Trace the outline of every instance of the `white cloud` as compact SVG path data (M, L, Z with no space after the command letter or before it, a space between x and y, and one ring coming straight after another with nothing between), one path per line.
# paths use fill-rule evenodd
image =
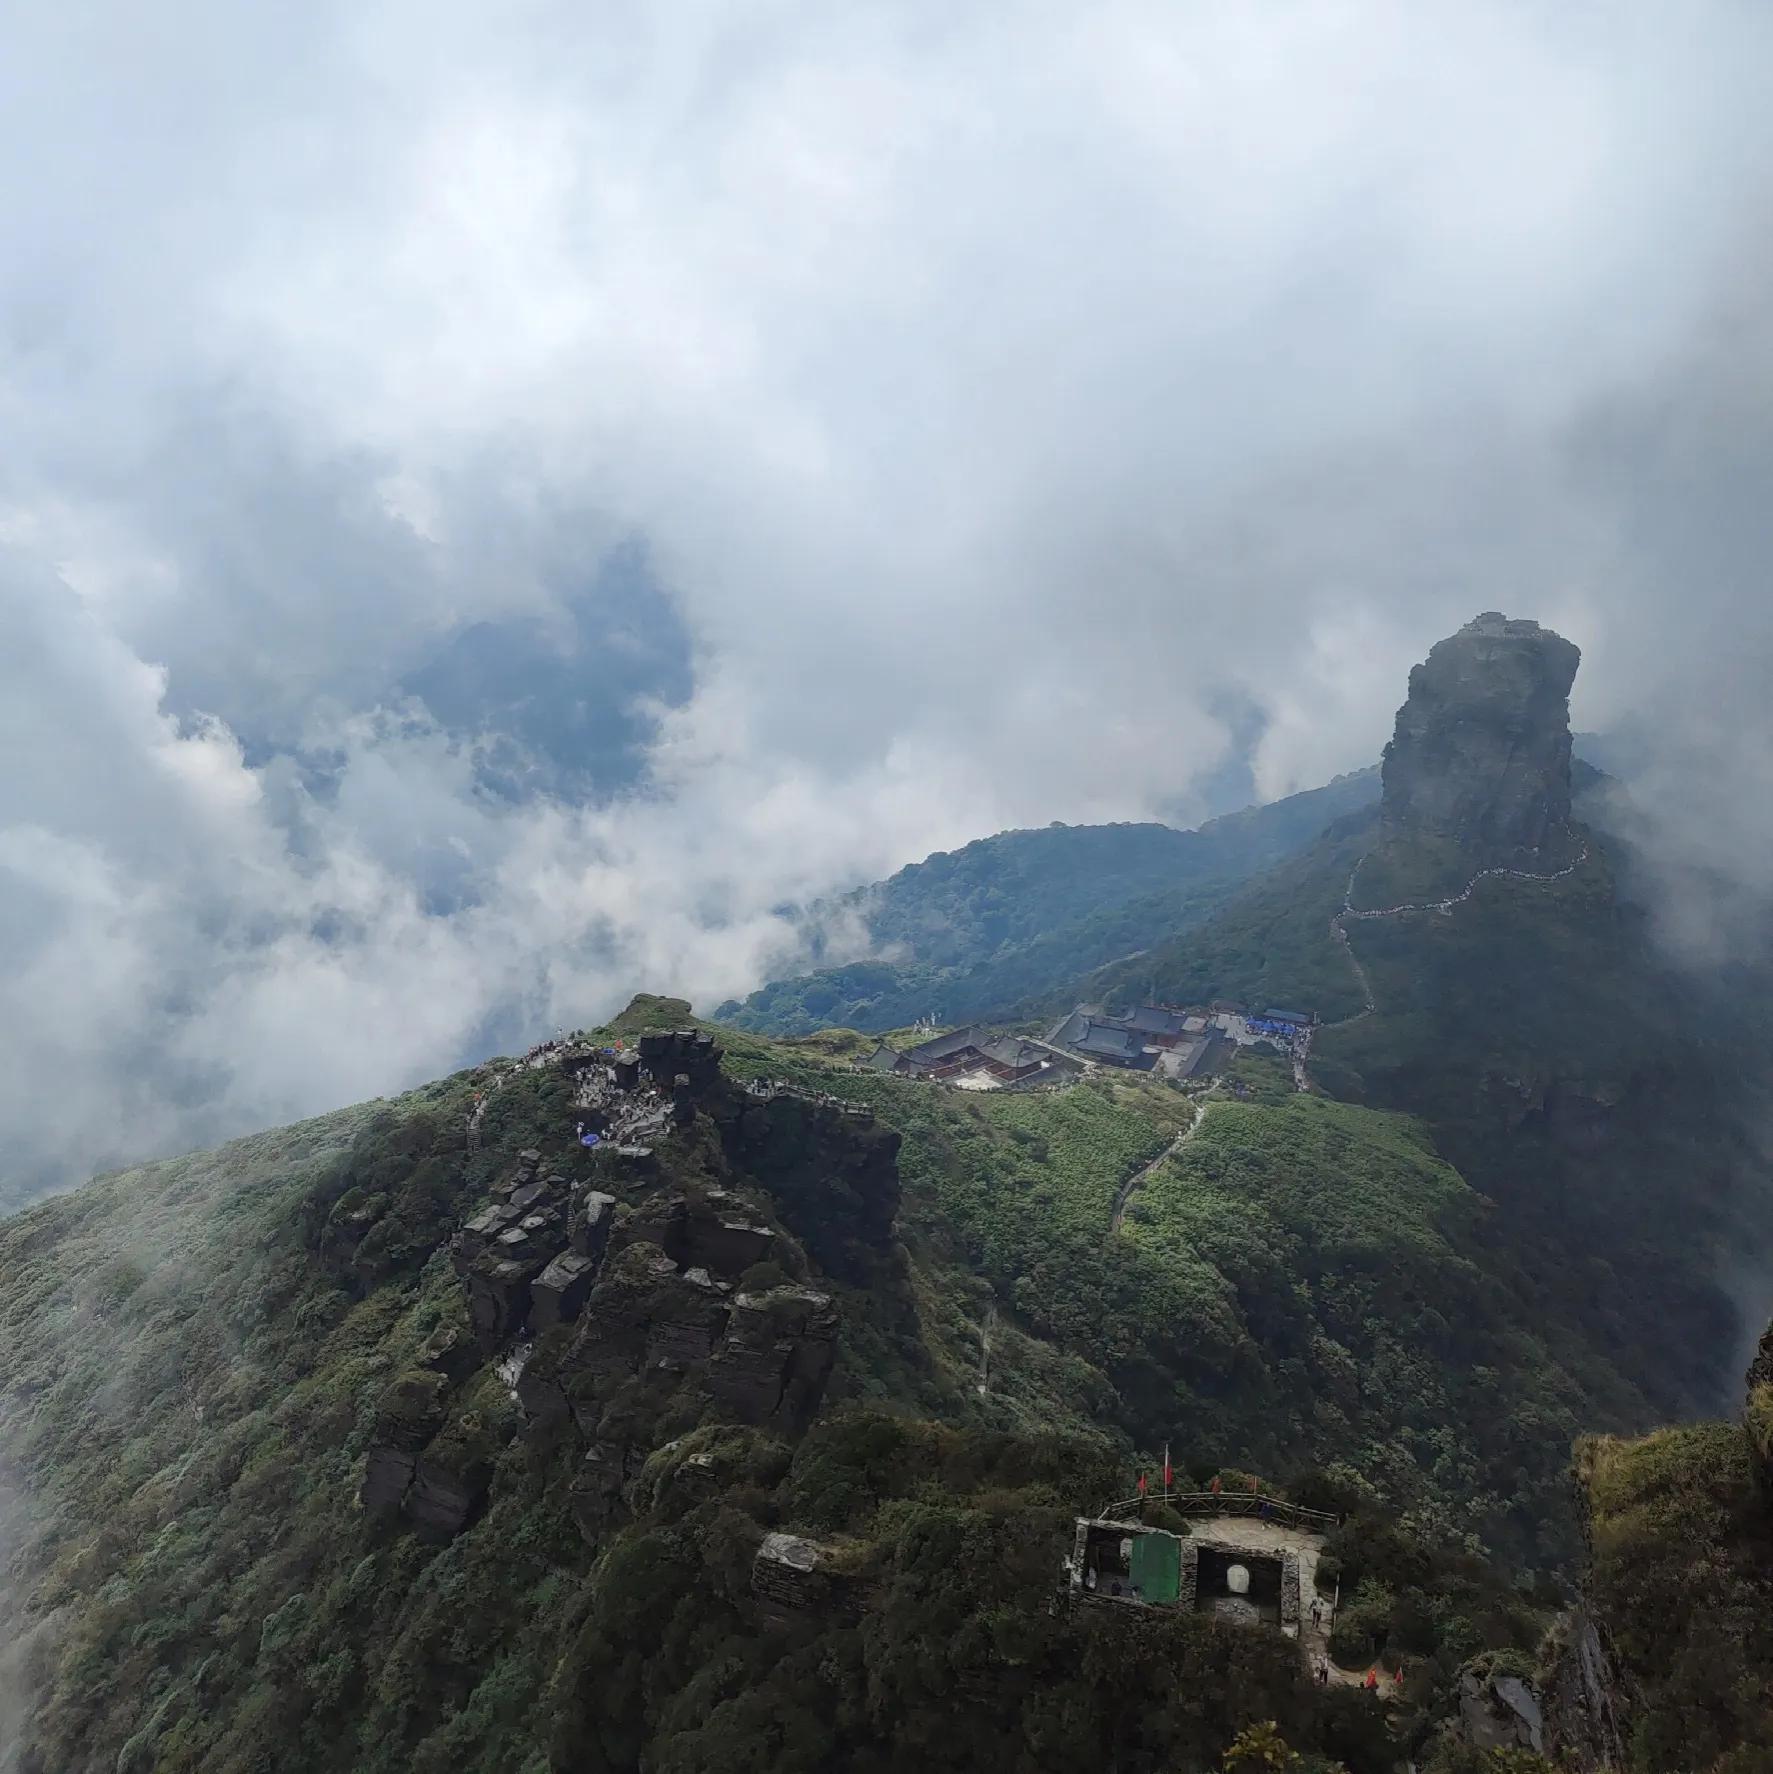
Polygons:
M1414 658L1482 606L1562 621L1587 650L1580 710L1643 711L1704 746L1766 719L1747 689L1723 735L1679 719L1705 695L1708 622L1765 639L1768 293L1759 253L1773 125L1757 91L1773 17L1720 3L1608 19L1561 7L1108 5L627 7L318 4L295 18L183 0L152 19L94 0L18 18L0 80L0 190L16 254L0 266L0 590L10 643L0 661L0 951L0 1110L18 1173L38 1177L391 1088L545 1024L593 1015L641 984L712 998L751 984L782 936L771 908L1004 824L1189 811L1234 742L1218 711L1252 701L1268 718L1252 762L1265 793L1371 761ZM489 800L468 739L443 735L403 698L405 677L474 621L555 617L613 547L643 534L695 649L695 694L661 714L646 788L598 808ZM647 693L615 657L586 672L587 697Z

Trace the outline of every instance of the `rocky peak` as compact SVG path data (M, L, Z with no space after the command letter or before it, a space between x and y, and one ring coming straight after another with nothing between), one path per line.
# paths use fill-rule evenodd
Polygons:
M1481 865L1537 867L1565 860L1571 793L1571 743L1567 701L1581 655L1576 645L1534 622L1487 611L1432 648L1426 661L1414 667L1383 763L1383 820L1389 836L1452 840Z

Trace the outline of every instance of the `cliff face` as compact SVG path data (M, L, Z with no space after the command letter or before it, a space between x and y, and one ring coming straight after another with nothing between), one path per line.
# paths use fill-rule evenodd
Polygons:
M1773 1412L1773 1330L1770 1325L1748 1375L1747 1440L1735 1423L1688 1424L1629 1441L1603 1435L1577 1442L1574 1471L1588 1557L1582 1604L1562 1621L1541 1658L1547 1749L1578 1774L1682 1768L1724 1774L1773 1766L1773 1522L1768 1509Z
M1571 744L1567 701L1581 655L1575 645L1532 621L1510 620L1494 612L1481 615L1432 648L1427 660L1415 667L1383 763L1383 822L1388 837L1451 840L1478 866L1556 867L1567 859L1565 837L1571 802Z
M1773 1505L1773 1324L1769 1324L1760 1341L1756 1357L1748 1371L1745 1423L1752 1469L1764 1499Z

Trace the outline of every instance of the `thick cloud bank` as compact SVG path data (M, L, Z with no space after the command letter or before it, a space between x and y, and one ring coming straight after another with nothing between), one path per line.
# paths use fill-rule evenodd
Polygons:
M710 1001L753 984L785 938L776 907L1009 823L1199 813L1311 784L1377 755L1413 659L1480 607L1538 616L1583 643L1579 724L1643 734L1667 783L1648 810L1674 880L1700 869L1676 934L1707 943L1769 867L1767 675L1773 309L1765 244L1773 125L1759 92L1773 31L1765 9L1189 5L478 7L382 0L266 10L178 0L149 14L107 1L19 12L0 63L0 438L0 1186L16 1190L389 1089L606 1009L641 984Z

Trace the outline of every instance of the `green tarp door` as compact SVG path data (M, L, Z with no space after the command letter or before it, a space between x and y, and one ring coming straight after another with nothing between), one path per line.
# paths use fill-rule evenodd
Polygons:
M1134 1536L1131 1563L1131 1577L1142 1599L1152 1603L1175 1603L1179 1597L1180 1541L1168 1532L1152 1532Z

